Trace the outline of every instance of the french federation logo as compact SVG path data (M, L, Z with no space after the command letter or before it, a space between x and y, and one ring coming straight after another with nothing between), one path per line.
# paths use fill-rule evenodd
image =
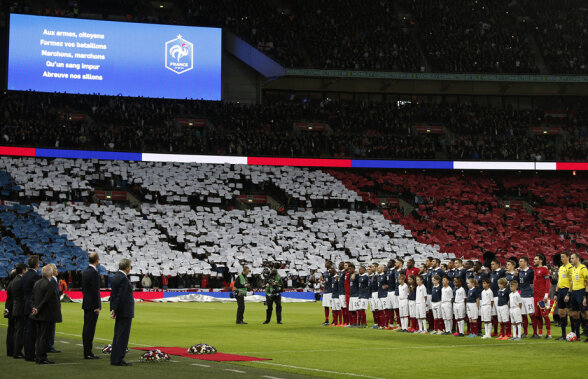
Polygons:
M179 34L177 38L166 42L165 47L166 50L165 55L165 67L170 70L178 74L181 74L193 69L193 44L186 40Z

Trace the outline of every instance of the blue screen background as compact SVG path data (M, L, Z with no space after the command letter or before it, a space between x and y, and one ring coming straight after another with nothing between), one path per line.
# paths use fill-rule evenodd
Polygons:
M164 98L221 100L222 28L212 28L116 22L11 14L10 22L8 72L7 89L12 90L31 90L43 92L64 92L69 93L156 97ZM180 75L165 68L166 42L174 39L179 35L193 44L194 68ZM40 55L42 50L53 51L101 54L106 56L105 60L61 58ZM105 44L108 50L44 46L40 44L40 40ZM58 31L95 33L104 35L105 39L74 38L42 35L44 29ZM46 78L42 76L44 71L59 73L87 73L103 76L103 81L65 78ZM101 64L100 70L79 70L46 66L47 60L68 63Z

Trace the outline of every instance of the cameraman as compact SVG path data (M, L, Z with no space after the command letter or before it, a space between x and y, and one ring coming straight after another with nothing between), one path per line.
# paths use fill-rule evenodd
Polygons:
M251 285L248 282L247 276L251 270L246 266L244 265L242 273L238 275L237 279L235 281L235 296L238 306L237 311L236 324L247 324L243 319L245 308L244 298Z
M276 268L273 268L270 273L265 279L266 297L266 303L267 307L266 312L266 321L262 324L268 324L271 319L273 308L273 303L277 304L276 305L276 315L278 324L282 324L281 319L281 313L282 309L281 304L281 294L283 285L282 280Z

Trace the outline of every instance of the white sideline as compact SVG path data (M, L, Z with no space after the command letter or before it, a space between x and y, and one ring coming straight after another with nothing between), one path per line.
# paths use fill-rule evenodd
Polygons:
M333 374L350 376L366 378L377 379L386 379L384 378L371 376L359 374L342 372L319 369L296 366L274 363L263 361L254 361L250 363L256 363L277 366L304 370L311 371L320 372Z

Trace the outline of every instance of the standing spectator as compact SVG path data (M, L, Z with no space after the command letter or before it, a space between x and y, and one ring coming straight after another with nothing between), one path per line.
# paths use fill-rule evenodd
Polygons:
M145 273L142 279L141 284L144 289L149 289L152 287L152 283L151 279L147 273Z

